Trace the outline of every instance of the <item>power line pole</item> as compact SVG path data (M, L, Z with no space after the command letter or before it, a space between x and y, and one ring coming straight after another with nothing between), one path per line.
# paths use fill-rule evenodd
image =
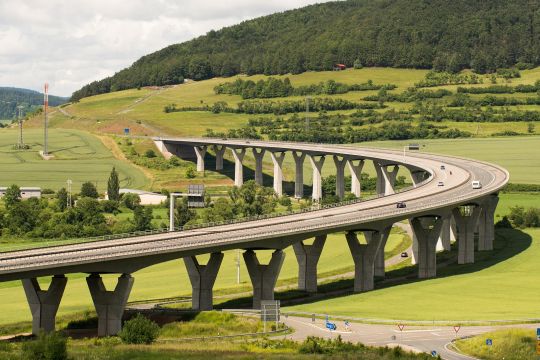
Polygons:
M44 89L44 143L43 154L44 156L48 156L48 113L47 115L48 109L48 90L49 84L45 82Z
M309 102L311 98L310 96L306 96L305 101L306 105L306 109L305 126L307 132L309 129L310 122L309 119Z
M69 209L72 205L72 181L73 180L69 179L67 181L67 206Z
M18 119L19 131L19 135L18 146L17 144L18 149L24 149L25 147L23 139L23 126L22 121L23 123L22 116L22 110L23 106L22 105L18 105L17 107L18 111Z

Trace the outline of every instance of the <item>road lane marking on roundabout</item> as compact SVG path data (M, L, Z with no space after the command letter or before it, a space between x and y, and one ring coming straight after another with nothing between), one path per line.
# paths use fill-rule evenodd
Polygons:
M397 333L411 333L428 332L440 331L443 329L427 329L409 330L402 331L396 330L394 329L393 331Z

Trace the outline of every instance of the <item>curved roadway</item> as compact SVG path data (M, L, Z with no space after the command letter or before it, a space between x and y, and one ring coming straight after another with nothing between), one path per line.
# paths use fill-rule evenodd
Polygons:
M509 176L507 171L498 166L474 160L420 153L409 153L405 156L398 151L315 144L235 140L197 139L168 139L166 140L191 146L214 145L225 145L231 148L263 148L269 151L297 151L315 155L336 155L354 159L376 160L426 171L431 174L430 178L415 188L392 195L332 208L266 219L212 227L144 236L5 253L0 253L0 281L76 272L115 273L129 273L153 264L181 257L238 248L283 248L295 242L321 234L347 230L368 229L379 223L391 223L418 216L440 214L442 210L461 205L479 202L481 198L497 192L508 182ZM481 180L482 189L472 189L471 180ZM406 202L407 208L396 209L397 201ZM438 181L443 181L445 186L438 186ZM445 165L445 170L441 170L441 165Z

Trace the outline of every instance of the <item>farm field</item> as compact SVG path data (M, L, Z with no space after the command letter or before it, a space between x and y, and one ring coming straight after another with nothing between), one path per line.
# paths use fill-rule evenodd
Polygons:
M182 260L174 260L144 269L134 274L135 282L129 301L166 298L183 295L191 296L191 287L184 264ZM31 320L30 314L23 290L19 281L13 282L0 283L0 305L5 309L0 316L0 324L4 324ZM353 268L353 262L343 234L332 234L328 238L320 259L318 270L319 274L349 271ZM81 274L68 275L69 279L59 311L59 316L94 308L92 303L85 279L85 275ZM251 291L251 285L242 257L241 260L241 284L236 285L236 261L238 253L234 251L226 251L213 291ZM278 285L287 279L291 280L297 277L297 265L293 249L290 247L285 250L286 255L284 264L280 273ZM406 236L395 232L390 237L385 250L389 255L397 247L401 246ZM117 276L105 275L104 280L109 289L114 287ZM262 251L260 257L261 263L268 263L272 251ZM206 263L208 256L200 255L199 259L201 263ZM43 279L45 284L48 279Z
M43 139L43 131L35 129L26 129L24 133L24 140L31 148L27 150L15 150L11 147L17 140L17 132L10 129L0 129L0 164L2 171L0 171L0 186L7 186L14 184L21 186L36 186L56 190L65 186L68 179L72 179L74 192L78 192L82 183L88 181L96 183L100 192L106 191L106 184L111 170L114 165L119 173L121 187L140 188L145 187L148 181L143 172L126 161L116 159L111 152L98 138L88 133L79 130L49 129L49 152L54 155L54 159L47 161L42 160L38 152L42 149Z

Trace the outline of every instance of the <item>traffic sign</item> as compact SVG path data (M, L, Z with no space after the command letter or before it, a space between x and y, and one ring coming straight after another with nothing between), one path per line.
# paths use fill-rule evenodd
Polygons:
M398 323L398 327L400 331L404 331L403 330L405 326L405 325L400 323L399 325Z
M124 128L124 133L125 135L129 135L130 131L130 128Z
M540 340L540 328L537 328L537 340Z
M456 335L458 333L460 329L460 325L456 325L453 327L455 332L456 332Z
M437 357L438 353L437 355L437 351L433 350L432 352L431 350L431 356L433 357Z
M493 344L493 340L488 338L487 340L486 338L486 345L488 346L492 346Z

